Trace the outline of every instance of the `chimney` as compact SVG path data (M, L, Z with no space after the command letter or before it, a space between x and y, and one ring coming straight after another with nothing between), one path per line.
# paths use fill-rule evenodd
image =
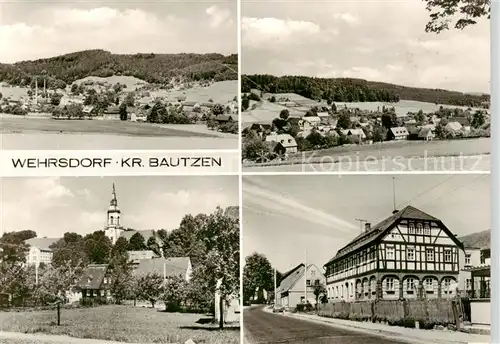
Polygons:
M365 232L369 232L371 229L371 223L367 222L366 224L365 222Z
M392 214L395 214L399 212L400 211L396 209L394 210L393 210Z

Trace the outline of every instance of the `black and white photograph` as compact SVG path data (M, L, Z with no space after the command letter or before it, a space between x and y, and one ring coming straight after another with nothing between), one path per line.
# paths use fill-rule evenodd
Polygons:
M490 339L491 187L490 174L445 174L397 175L382 174L341 176L329 175L243 176L242 243L245 260L242 274L243 284L243 327L245 343L361 343L365 344L386 343L489 343Z
M245 172L327 172L350 171L378 172L425 171L489 171L491 162L490 113L490 1L438 1L428 0L406 1L272 1L242 0L241 37L242 156Z
M183 177L123 177L5 178L1 180L0 293L0 342L8 344L41 344L64 343L84 344L107 343L240 344L240 268L239 181L237 176Z
M0 132L2 136L2 148L8 150L110 150L117 149L135 150L239 149L238 120L237 0L209 1L200 0L190 1L72 1L58 0L53 1L7 1L0 4Z

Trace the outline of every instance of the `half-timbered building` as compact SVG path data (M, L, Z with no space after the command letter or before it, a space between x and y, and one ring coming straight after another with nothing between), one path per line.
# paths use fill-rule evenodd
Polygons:
M385 299L404 299L452 297L456 293L459 270L459 252L463 249L463 245L445 225L442 221L411 206L407 206L402 210L393 212L393 214L373 227L369 223L365 223L365 230L344 247L325 265L327 290L329 302Z

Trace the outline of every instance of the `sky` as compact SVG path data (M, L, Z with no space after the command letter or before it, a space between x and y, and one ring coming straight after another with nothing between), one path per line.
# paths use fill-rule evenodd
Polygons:
M219 206L223 208L239 204L239 182L237 176L208 176L196 177L173 176L169 177L76 177L50 178L2 178L1 183L1 206L0 210L1 226L0 233L21 230L35 230L39 237L61 237L66 231L74 232L84 235L99 230L103 230L106 223L106 216L112 192L112 183L115 183L118 205L122 213L121 223L124 227L138 230L147 229L162 229L171 230L177 228L184 215L203 213L210 214Z
M476 25L462 31L452 30L438 34L424 32L430 15L425 8L425 2L420 0L396 0L382 1L364 0L350 1L340 0L318 1L274 1L242 0L242 72L246 74L303 75L318 77L348 77L387 82L410 86L455 90L465 92L490 92L490 28L488 19L482 20Z
M360 222L355 219L367 220L374 226L382 220L390 216L394 208L392 175L352 175L348 176L320 175L302 175L256 176L243 177L243 252L246 257L254 252L263 253L279 271L284 272L307 260L320 268L342 248L361 232ZM461 236L491 228L490 181L489 175L424 175L397 175L394 180L396 201L396 209L401 210L407 205L411 205L441 220L455 234Z
M143 2L123 1L65 1L61 0L43 1L28 1L12 0L0 3L0 62L9 63L25 60L50 57L72 52L90 49L102 49L116 53L217 53L230 54L237 53L237 37L236 0L223 0L215 1L197 0L183 1L155 0Z

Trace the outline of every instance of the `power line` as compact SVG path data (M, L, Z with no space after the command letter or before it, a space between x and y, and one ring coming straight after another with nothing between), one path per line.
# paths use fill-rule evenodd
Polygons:
M404 204L408 205L409 204L416 199L425 194L433 190L438 187L447 182L458 175L455 174L453 175L452 175L446 179L440 182L425 190L409 200L404 203ZM400 205L402 205L401 203Z

